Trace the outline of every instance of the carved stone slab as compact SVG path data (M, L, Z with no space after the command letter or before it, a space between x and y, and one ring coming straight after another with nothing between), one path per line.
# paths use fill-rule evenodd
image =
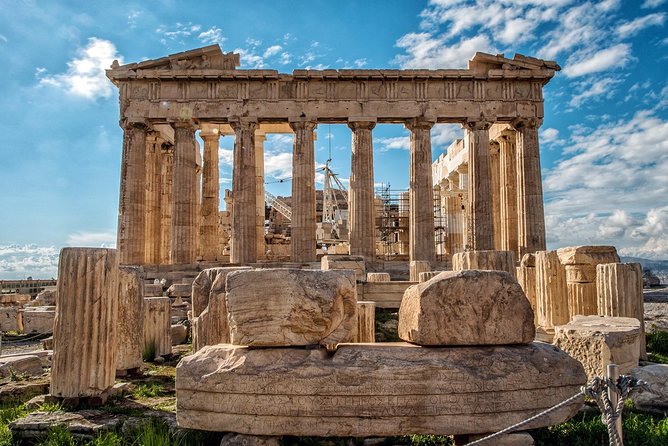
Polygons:
M383 436L418 434L466 434L496 431L527 418L578 393L586 378L582 366L560 350L548 344L536 343L526 345L486 347L428 348L401 343L389 344L341 344L331 357L324 349L275 348L255 349L224 344L206 347L181 361L176 373L177 421L181 427L214 431L225 431L256 435ZM581 405L580 400L546 417L538 420L526 428L533 428L560 423L575 414Z

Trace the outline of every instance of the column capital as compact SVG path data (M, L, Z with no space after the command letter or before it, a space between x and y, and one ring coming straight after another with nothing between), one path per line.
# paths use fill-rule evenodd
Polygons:
M199 135L203 140L210 139L217 139L220 137L220 133L218 129L217 128L213 128L209 130L205 129L200 129Z
M494 140L490 140L489 144L490 152L491 155L496 155L500 153L500 145L498 141Z
M430 130L436 122L435 118L420 117L416 117L408 120L404 124L407 129L412 132L419 129L426 130Z
M511 126L516 130L527 129L535 129L539 128L542 124L542 118L532 117L525 118L521 117L515 119L511 122Z
M480 118L468 119L462 124L465 129L472 131L489 130L493 123L493 121L488 120L481 116Z
M193 121L189 120L180 120L169 123L176 129L186 129L195 131L197 128L196 124Z
M289 125L292 130L296 132L297 131L313 131L317 125L317 121L315 119L299 118L291 118L289 121Z
M239 130L246 130L254 132L259 126L257 118L245 117L232 117L227 120L229 124L235 132Z
M376 125L377 119L368 117L353 117L348 119L348 127L354 131L360 129L372 130Z
M146 120L127 119L123 119L119 121L119 126L125 130L137 129L141 130L148 131L150 127Z

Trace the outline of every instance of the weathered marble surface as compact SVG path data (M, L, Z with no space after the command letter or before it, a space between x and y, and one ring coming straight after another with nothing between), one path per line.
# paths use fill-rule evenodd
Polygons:
M665 412L668 407L668 364L653 364L647 366L634 368L631 373L634 377L646 381L649 385L649 391L640 393L633 393L632 398L635 406L640 408L658 410Z
M429 281L412 286L405 291L399 312L399 335L402 340L420 345L500 345L532 342L535 336L534 317L530 304L516 280L506 271L491 271L465 270L453 272L443 272Z
M351 340L357 321L357 302L355 290L355 280L352 272L288 269L258 269L233 272L227 275L226 288L226 301L231 344L239 345L260 346L293 346L315 344L329 345Z
M640 349L640 322L633 318L594 316L574 316L568 324L555 327L554 344L582 363L589 378L596 376L605 376L607 365L613 363L618 365L620 374L625 374L638 365Z
M515 258L514 252L510 251L481 250L475 251L467 251L454 254L452 258L453 271L468 270L476 269L479 270L492 270L505 271L509 273L514 277L516 273Z
M389 344L341 344L332 356L322 349L279 348L257 349L221 344L206 347L181 361L176 374L177 404L177 421L181 427L259 435L373 436L419 434L468 434L496 431L529 417L579 392L579 387L585 383L585 373L579 363L551 345L539 343L524 345L487 347L429 348L402 343ZM531 424L530 428L560 423L576 413L582 402L577 401L561 410Z
M131 266L120 266L119 270L117 335L116 340L116 370L123 370L137 369L142 367L143 335L144 320L143 316L144 294L144 275L141 267Z

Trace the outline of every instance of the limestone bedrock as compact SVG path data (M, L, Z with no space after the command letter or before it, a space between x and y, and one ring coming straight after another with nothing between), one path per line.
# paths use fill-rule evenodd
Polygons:
M352 272L291 269L257 269L228 273L226 283L226 302L231 343L237 345L260 346L301 346L314 344L331 345L351 340L357 323L357 303L355 287L355 278Z
M535 336L534 315L529 302L517 281L506 271L473 270L453 271L444 272L425 282L409 287L404 294L399 312L399 336L402 340L424 346L492 345L520 344L533 342Z
M185 428L259 435L353 436L357 437L426 434L452 435L494 432L525 419L578 393L586 378L582 365L550 344L536 343L525 345L447 348L427 348L405 343L377 343L373 344L340 344L333 355L324 349L284 348L254 349L226 344L209 346L181 360L176 370L177 424ZM582 404L582 398L549 415L534 421L527 429L561 423L576 413Z

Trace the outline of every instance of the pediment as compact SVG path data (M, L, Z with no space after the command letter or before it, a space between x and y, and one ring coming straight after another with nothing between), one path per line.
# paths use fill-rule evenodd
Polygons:
M512 59L506 57L502 54L493 55L481 52L477 52L469 62L469 69L478 72L486 72L490 70L549 70L558 71L562 68L554 61L545 60L526 56L516 53Z
M240 65L240 54L231 52L229 53L223 53L218 45L211 45L209 46L173 54L162 58L147 60L137 63L120 65L115 60L111 67L112 70L169 70L173 71L190 70L215 69L220 70L233 70Z

